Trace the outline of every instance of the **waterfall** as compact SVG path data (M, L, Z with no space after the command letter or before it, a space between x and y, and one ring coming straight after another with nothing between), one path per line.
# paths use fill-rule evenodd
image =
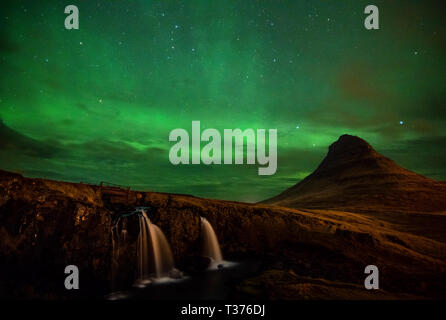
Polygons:
M201 222L203 238L203 255L209 257L213 260L213 264L220 264L223 260L220 248L217 237L212 226L207 219L201 216Z
M137 242L137 258L138 266L137 270L138 274L137 281L141 283L150 279L153 274L157 278L169 276L169 274L174 268L174 262L171 250L166 238L160 228L151 222L144 210L141 210L141 214L139 217L139 222L140 230Z

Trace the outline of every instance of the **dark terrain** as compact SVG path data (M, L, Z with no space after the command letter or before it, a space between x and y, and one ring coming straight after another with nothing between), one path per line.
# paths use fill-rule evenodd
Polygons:
M330 147L328 154L316 171L291 188L264 203L252 204L197 198L193 196L134 191L117 188L27 178L15 173L0 170L0 297L49 299L68 298L101 298L111 291L111 225L117 213L131 210L137 206L150 206L149 218L164 231L172 249L177 266L186 268L190 258L200 253L200 216L206 217L216 230L225 259L240 261L248 259L259 263L258 273L234 283L229 295L236 298L289 299L395 299L446 298L446 184L426 178L397 166L393 161L382 156L364 141L356 137L344 135ZM129 245L121 265L119 282L129 284L135 279L137 223L129 226ZM82 278L81 289L73 293L64 289L64 267L69 264L78 265ZM380 290L364 290L364 267L370 264L378 265L380 272Z

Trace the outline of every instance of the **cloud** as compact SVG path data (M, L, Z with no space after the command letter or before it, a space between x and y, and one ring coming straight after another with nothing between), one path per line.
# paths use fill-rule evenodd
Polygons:
M61 150L56 146L48 143L33 139L14 130L10 128L0 118L0 150L12 153L17 153L38 158L51 158L57 155Z
M90 107L83 103L76 103L75 106L79 109L88 114L89 114L102 118L112 119L116 119L121 113L118 109L114 108L106 108L108 109L100 108L94 108ZM106 110L104 111L101 110Z
M350 99L359 100L363 100L380 104L381 101L389 101L390 95L385 91L377 86L375 80L376 76L370 67L364 64L357 62L349 62L346 66L342 67L336 80L336 84L342 95Z
M444 160L446 157L446 136L429 136L421 137L399 142L388 148L381 148L378 150L388 157L396 161L400 165L408 169L438 180L446 180L446 169L444 165Z
M440 93L436 92L431 92L423 99L419 102L417 107L408 110L408 113L412 118L417 119L431 121L436 122L441 121L445 121L446 117L446 86L442 89L445 91Z
M85 179L86 177L95 176L103 178L112 175L121 180L132 176L132 174L141 176L141 171L147 169L146 165L152 163L155 168L162 163L162 159L167 158L167 151L157 146L149 146L142 150L122 141L117 142L106 140L92 140L82 143L62 143L56 140L52 141L43 141L31 138L7 126L4 122L0 119L0 166L5 169L26 171L33 175L42 173L44 177L58 178L62 176L69 180Z

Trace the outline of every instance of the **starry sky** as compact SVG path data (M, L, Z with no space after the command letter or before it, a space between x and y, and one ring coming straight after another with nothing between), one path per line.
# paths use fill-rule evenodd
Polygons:
M34 1L8 0L0 4L0 169L22 172L26 176L89 183L110 182L140 190L194 194L198 196L252 202L272 196L296 183L314 170L326 154L328 146L344 133L358 135L374 146L376 150L407 168L435 179L446 180L445 158L446 154L446 40L445 12L438 1L276 0L107 1ZM278 167L275 176L257 176L258 165L204 165L174 166L169 161L169 132L177 127L190 130L192 120L200 120L202 128L278 129ZM380 9L380 30L367 31L364 27L364 7L372 2ZM80 15L79 30L66 30L64 8L70 4L78 5Z

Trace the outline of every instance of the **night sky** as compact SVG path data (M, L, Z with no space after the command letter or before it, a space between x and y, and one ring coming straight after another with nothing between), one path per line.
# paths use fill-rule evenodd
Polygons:
M358 135L374 146L376 150L407 168L435 179L446 180L445 158L446 154L446 26L440 1L362 1L358 0L276 1L229 0L177 1L11 1L0 3L0 168L21 172L26 176L95 183L106 181L141 190L194 194L198 196L245 201L258 201L274 195L296 183L314 170L326 154L328 146L344 133ZM257 176L258 165L204 165L174 166L169 161L169 132L177 127L191 130L191 120L200 120L202 128L231 129L261 128L278 130L278 170L274 176ZM373 3L380 8L380 30L367 31L364 27L364 7ZM80 30L66 30L64 8L70 4L78 5L80 13Z

